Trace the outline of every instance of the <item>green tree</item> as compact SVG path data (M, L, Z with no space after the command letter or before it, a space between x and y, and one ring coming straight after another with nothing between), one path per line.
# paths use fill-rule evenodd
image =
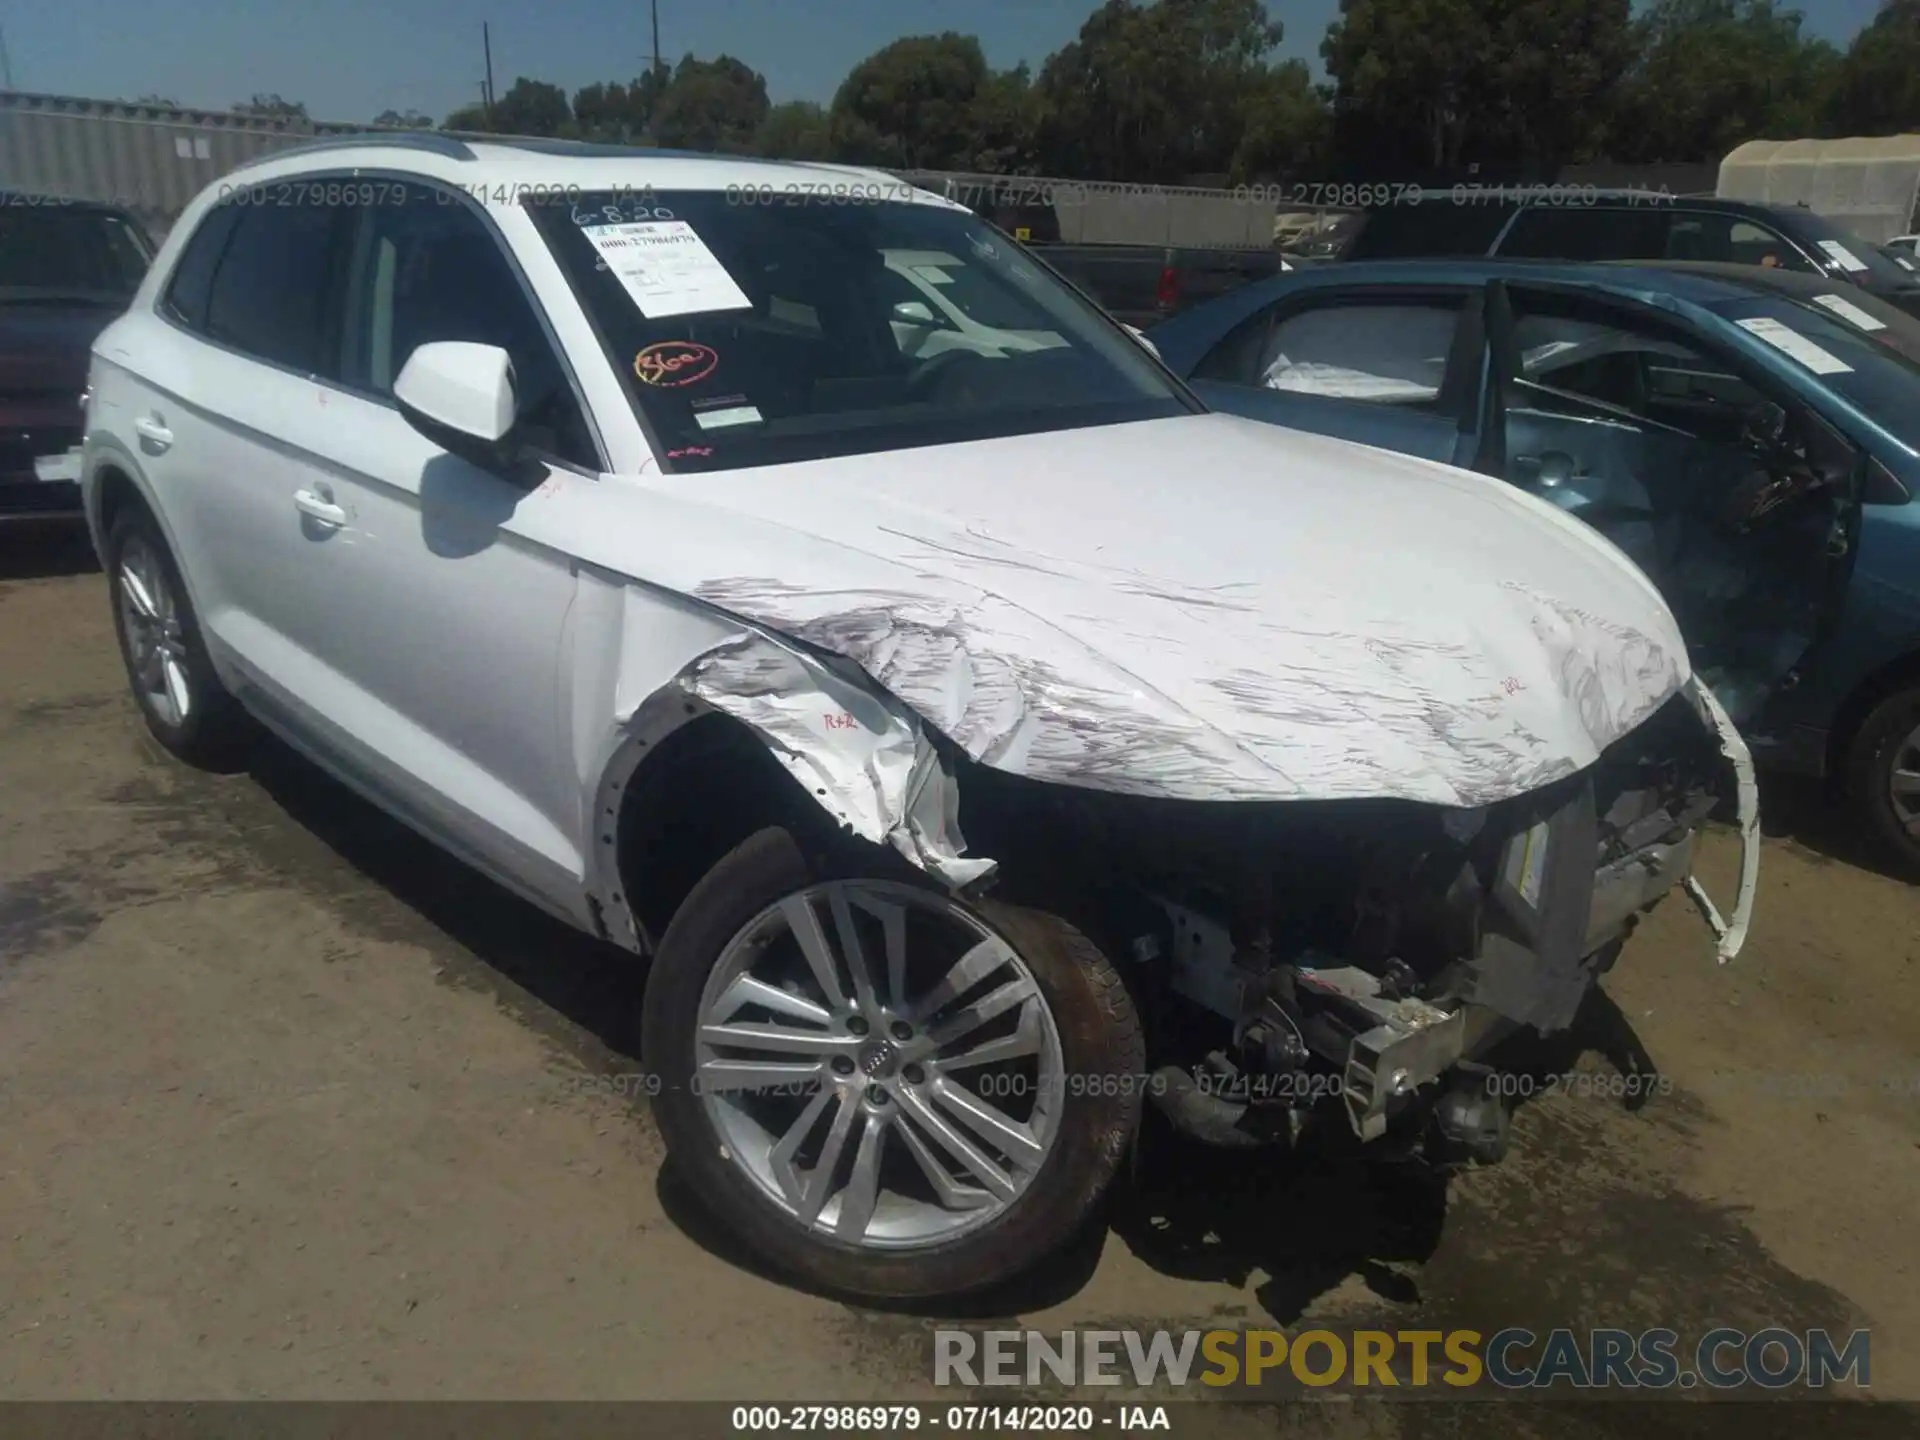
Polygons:
M1036 174L1040 163L1040 135L1044 106L1027 66L1023 63L1011 70L992 73L976 95L969 117L969 169L986 174Z
M390 109L384 110L373 119L372 124L377 127L416 130L433 129L433 120L420 112L408 107L405 111Z
M1051 172L1102 179L1175 182L1194 174L1229 171L1244 139L1247 109L1270 80L1268 59L1283 34L1258 0L1162 0L1145 6L1129 0L1109 0L1084 23L1077 38L1045 61L1037 85L1043 111L1041 141L1044 163Z
M479 101L458 108L451 112L442 123L441 130L472 133L490 133L494 128L486 106Z
M548 137L561 136L571 127L573 115L566 93L556 85L522 76L517 78L509 89L494 101L492 129L502 134Z
M1837 69L1829 110L1833 131L1852 135L1890 135L1920 130L1920 0L1885 0L1874 20L1858 34Z
M771 106L755 133L751 147L756 154L777 159L820 161L834 159L829 116L825 108L816 102L801 100Z
M1488 162L1540 174L1591 148L1595 112L1605 108L1631 58L1630 0L1342 0L1340 18L1330 27L1321 51L1333 83L1337 147L1342 161L1383 175L1457 169L1470 162Z
M687 54L676 66L653 111L650 124L654 137L661 146L706 151L747 152L771 107L764 77L736 58L724 54L708 62Z
M939 35L902 37L857 63L836 92L830 114L837 146L863 162L919 169L974 169L981 121L976 109L992 86L992 76L977 38L948 31Z
M1229 166L1230 178L1236 183L1289 176L1318 179L1328 174L1332 128L1328 92L1315 85L1306 63L1290 59L1268 69L1249 88L1245 102L1244 129Z
M1718 161L1738 145L1756 138L1788 139L1823 134L1841 64L1837 52L1826 42L1801 35L1802 14L1766 0L1656 0L1634 24L1635 60L1622 84L1607 135L1610 158L1626 161Z

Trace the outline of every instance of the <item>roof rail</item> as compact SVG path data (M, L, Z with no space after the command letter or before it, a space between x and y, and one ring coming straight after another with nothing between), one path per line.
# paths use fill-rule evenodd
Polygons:
M656 158L683 158L707 160L734 158L752 160L752 156L730 157L710 152L658 148L557 138L502 135L477 135L473 138L490 145L564 158L610 158L633 159Z
M358 148L394 148L420 151L462 161L476 159L473 151L463 140L429 132L374 132L317 139L275 149L250 158L234 169L236 173L287 157Z

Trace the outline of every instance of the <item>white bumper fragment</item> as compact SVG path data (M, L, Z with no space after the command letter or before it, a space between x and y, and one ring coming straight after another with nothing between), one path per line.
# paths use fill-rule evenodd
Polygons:
M1756 775L1749 749L1711 690L1696 676L1687 683L1687 695L1704 722L1715 732L1722 753L1731 766L1735 777L1741 860L1738 886L1730 919L1725 919L1696 878L1689 876L1684 885L1717 937L1719 963L1728 963L1740 953L1749 928L1757 887L1760 848L1759 805Z

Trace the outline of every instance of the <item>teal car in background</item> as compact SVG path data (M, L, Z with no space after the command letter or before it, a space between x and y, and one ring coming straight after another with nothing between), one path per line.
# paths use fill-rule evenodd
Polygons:
M1707 264L1575 264L1474 258L1313 266L1251 286L1148 331L1156 350L1214 409L1433 459L1503 479L1593 524L1629 554L1661 589L1682 626L1696 668L1742 728L1762 766L1829 779L1895 857L1920 874L1920 462L1920 320L1858 288L1784 270Z

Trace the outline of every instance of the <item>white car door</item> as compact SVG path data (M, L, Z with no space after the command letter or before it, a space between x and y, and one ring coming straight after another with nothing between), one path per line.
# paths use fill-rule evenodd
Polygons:
M204 629L223 661L246 681L295 686L302 663L287 638L290 621L316 604L311 573L290 566L299 519L295 497L310 485L309 460L288 438L292 416L321 405L325 391L309 377L322 361L321 317L336 217L315 207L225 205L208 212L191 238L155 311L130 316L114 333L98 402L104 424L139 447L137 460L175 546ZM111 373L124 364L124 381Z
M409 819L475 864L577 920L584 866L578 779L571 774L560 703L565 624L577 584L571 559L516 532L514 515L546 482L592 484L599 454L569 379L512 264L476 205L464 196L409 185L404 201L356 208L346 222L330 382L289 415L284 437L313 463L279 547L314 603L286 621L288 640L315 663L286 697L300 707L299 729L320 735L337 758ZM411 427L391 402L392 384L414 347L438 339L500 344L514 357L524 431L542 455L521 483L504 479L442 450Z

